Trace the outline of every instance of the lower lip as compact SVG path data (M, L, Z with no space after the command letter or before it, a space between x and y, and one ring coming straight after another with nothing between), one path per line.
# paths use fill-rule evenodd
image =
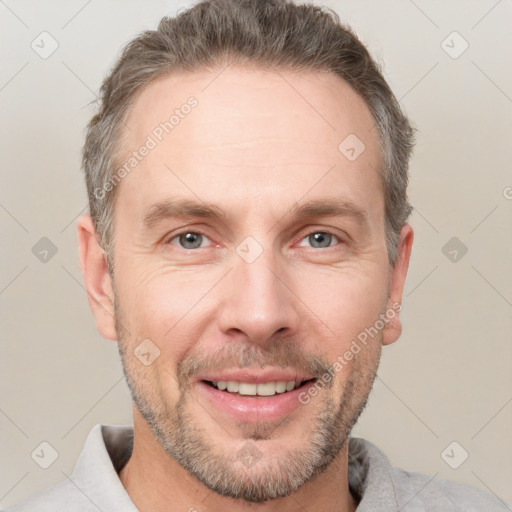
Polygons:
M257 422L261 421L270 422L283 419L299 407L303 405L299 400L299 395L314 383L310 380L294 390L270 396L247 396L235 394L219 390L211 386L204 381L196 382L199 392L218 410L231 416L239 421L252 422Z

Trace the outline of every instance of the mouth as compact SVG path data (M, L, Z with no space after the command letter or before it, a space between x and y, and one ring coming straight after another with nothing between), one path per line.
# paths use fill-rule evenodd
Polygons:
M222 421L227 418L231 418L243 423L279 422L291 414L311 414L312 409L304 406L300 399L302 394L319 379L306 376L300 377L291 373L283 379L284 375L264 376L239 372L237 376L231 374L229 380L218 380L218 376L209 376L205 379L197 380L195 388L198 396L203 398L205 406L213 418L218 418Z
M252 382L230 381L218 381L202 380L202 382L215 389L234 395L252 397L268 397L280 394L286 394L302 387L313 383L317 379L311 378L312 379L288 380L290 381L282 380L256 383Z

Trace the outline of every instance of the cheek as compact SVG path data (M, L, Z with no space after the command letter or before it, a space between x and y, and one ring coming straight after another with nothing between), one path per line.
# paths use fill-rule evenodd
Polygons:
M358 269L338 269L327 272L314 272L304 273L305 278L298 280L296 286L297 294L310 311L309 316L313 315L318 317L322 322L325 328L325 333L334 341L330 345L334 351L344 351L345 346L361 332L375 323L385 305L387 294L386 280L381 271L368 271L362 272Z
M168 372L175 373L177 363L201 336L201 331L204 327L198 319L206 318L206 314L202 311L207 301L201 300L218 279L199 275L190 271L173 271L167 269L158 271L141 273L125 273L132 278L122 281L119 291L122 320L130 333L129 340L132 349L145 339L151 340L158 348L161 355L159 363L169 365Z
M146 269L143 273L135 269L128 269L122 274L129 277L121 280L122 284L119 287L119 293L122 298L124 312L129 316L130 321L137 326L150 327L153 332L160 330L159 337L163 336L186 312L200 296L195 279L185 273Z
M119 289L121 299L118 303L119 320L127 332L118 340L123 349L123 362L136 395L155 410L165 406L171 396L174 401L179 395L179 387L176 375L176 366L190 348L192 336L186 336L181 320L187 312L172 288L146 281L141 288L131 287L126 282L122 293Z

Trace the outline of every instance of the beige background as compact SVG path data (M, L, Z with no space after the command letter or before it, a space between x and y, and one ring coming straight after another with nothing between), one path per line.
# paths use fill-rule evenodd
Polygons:
M397 466L475 485L512 504L512 341L512 187L512 60L512 4L509 0L393 1L327 1L347 21L382 63L388 80L419 131L416 152L412 162L410 194L415 210L411 220L416 236L404 300L404 333L400 341L385 350L374 393L354 433L375 442ZM173 13L188 2L128 0L26 2L0 1L0 120L1 160L0 221L2 230L0 288L2 350L0 360L0 506L7 506L69 475L89 429L96 423L129 423L132 411L114 343L102 339L95 330L77 261L76 218L86 207L86 196L79 165L85 124L93 112L89 103L123 44L144 28L154 28L161 15ZM58 451L58 459L45 471L35 463L30 454L45 440ZM42 31L48 31L60 47L44 60L30 46ZM470 46L458 59L447 55L441 43L455 30ZM35 257L31 249L44 236L57 247L57 253L45 264ZM453 440L459 443L450 462L457 462L465 449L470 457L457 469L451 469L440 454ZM455 236L469 251L454 263L441 250ZM453 54L462 50L463 40L452 34L443 45Z

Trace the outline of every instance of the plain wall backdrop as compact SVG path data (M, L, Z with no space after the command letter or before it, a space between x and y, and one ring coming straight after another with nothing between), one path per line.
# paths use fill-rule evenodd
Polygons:
M415 210L410 221L416 233L403 302L403 336L385 350L370 402L353 433L377 444L396 466L474 485L512 504L512 277L512 30L512 3L508 0L385 0L331 0L315 4L331 6L354 29L383 67L385 76L418 131L416 149L411 165L410 198ZM84 288L77 255L76 218L88 208L85 187L79 164L86 124L93 112L92 99L123 45L143 29L155 28L162 15L173 14L191 2L129 0L20 2L1 0L0 5L0 125L1 157L0 218L2 232L0 278L1 337L0 376L0 509L69 476L89 430L96 423L118 424L131 423L131 405L114 342L104 340L97 333ZM58 458L45 470L37 463L42 441L51 444Z

